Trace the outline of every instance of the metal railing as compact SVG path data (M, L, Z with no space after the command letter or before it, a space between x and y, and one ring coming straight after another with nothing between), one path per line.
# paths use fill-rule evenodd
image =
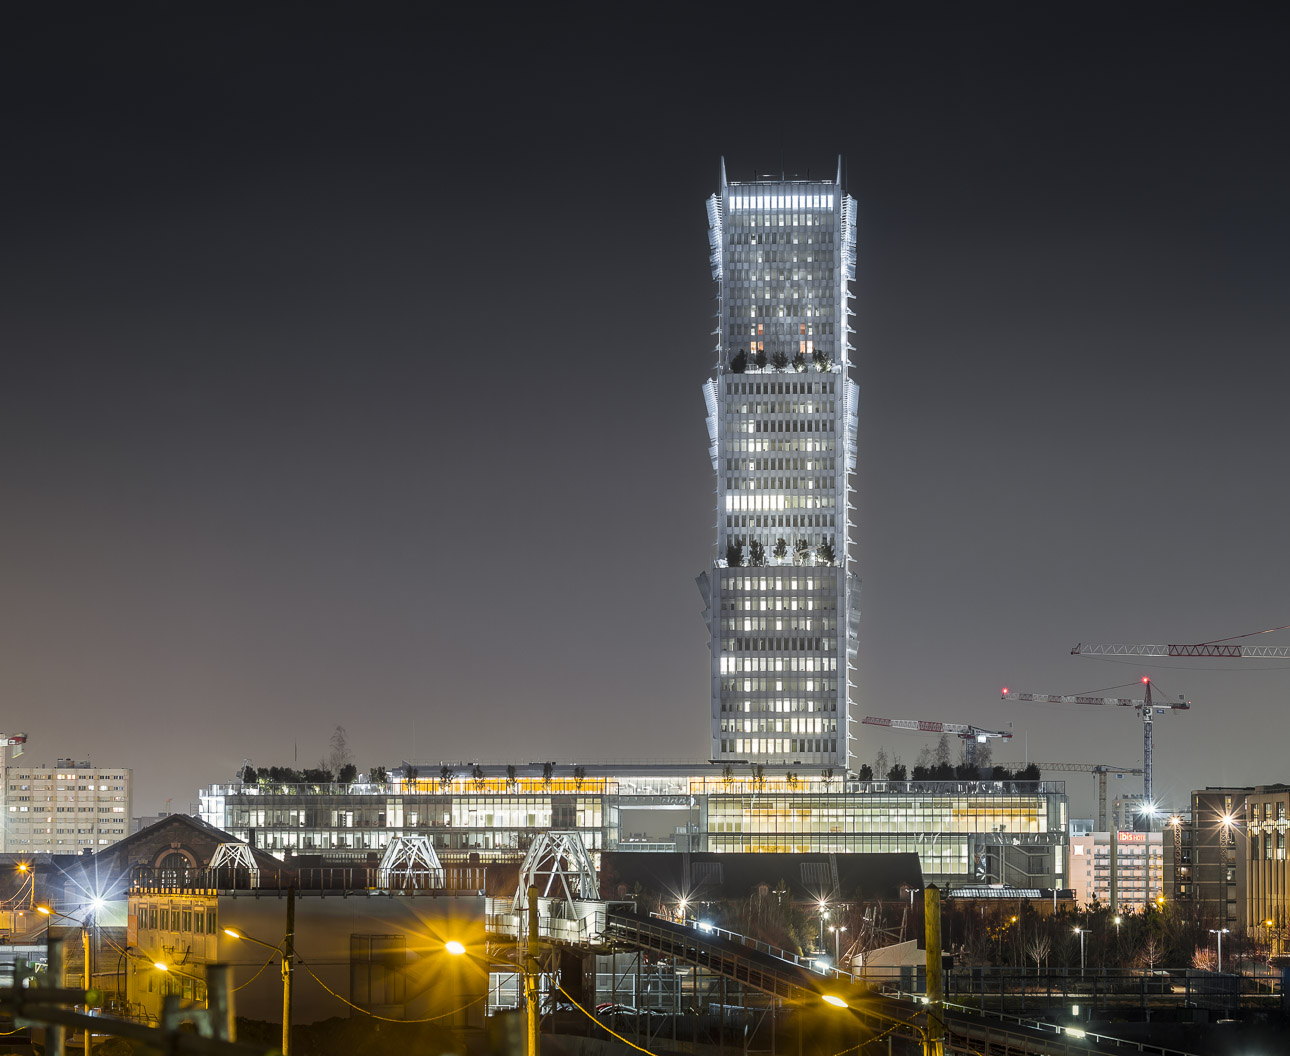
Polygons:
M1187 1051L1118 1037L1078 1027L1053 1023L1037 1019L945 1001L941 1006L947 1011L946 1028L949 1033L985 1046L985 1052L997 1041L1003 1041L1010 1051L1015 1040L1018 1052L1054 1054L1089 1053L1091 1046L1113 1046L1117 1051L1148 1053L1154 1056L1198 1056ZM917 1004L927 1004L926 996L884 986L881 991L885 996L911 1001ZM966 1022L980 1020L984 1030L964 1030ZM1026 1029L1028 1033L1006 1030L1003 1023ZM1053 1035L1051 1043L1045 1037L1036 1038L1034 1031L1041 1035Z
M97 1014L91 1010L102 995L97 991L65 988L55 984L62 979L64 964L64 940L50 939L47 972L20 960L15 962L12 986L0 987L0 1012L13 1018L15 1028L47 1027L46 1056L66 1056L67 1028L78 1028L92 1034L111 1035L138 1041L161 1052L186 1056L272 1056L275 1047L237 1043L231 966L207 964L207 1008L183 1008L177 995L165 997L157 1026L115 1016Z

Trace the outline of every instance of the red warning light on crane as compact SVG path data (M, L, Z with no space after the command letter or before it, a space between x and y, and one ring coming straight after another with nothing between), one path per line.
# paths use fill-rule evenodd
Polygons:
M1144 684L1149 683L1150 681L1149 677L1145 676L1141 677L1141 682Z

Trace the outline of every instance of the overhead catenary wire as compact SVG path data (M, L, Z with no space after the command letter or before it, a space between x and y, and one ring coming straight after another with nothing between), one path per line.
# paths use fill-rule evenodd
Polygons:
M397 1019L376 1014L349 1000L332 989L317 976L307 962L297 957L295 963L303 967L306 971L322 989L348 1006L374 1019L394 1023L428 1023L444 1019L457 1014L487 999L487 993L476 998L457 1008L437 1016L413 1019Z

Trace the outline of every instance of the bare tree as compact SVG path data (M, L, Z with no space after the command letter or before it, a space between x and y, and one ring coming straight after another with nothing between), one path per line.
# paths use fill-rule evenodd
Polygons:
M890 767L890 763L886 752L884 748L880 747L876 756L873 768L874 774L880 779L885 778Z
M942 733L936 745L934 756L934 763L939 766L946 765L952 765L952 759L950 743L948 734Z
M1216 966L1216 955L1214 950L1207 946L1200 946L1195 949L1192 958L1192 964L1194 968L1206 971L1214 971Z
M1027 957L1036 961L1036 974L1039 974L1040 962L1048 957L1052 945L1050 936L1045 933L1038 933L1026 946Z
M345 728L338 723L331 735L329 744L330 752L325 768L336 774L345 766L353 761L352 754L347 745L347 734ZM319 768L324 768L322 763Z
M1140 968L1145 968L1149 972L1154 970L1154 964L1159 960L1163 953L1163 945L1159 937L1153 934L1147 934L1140 942L1134 958L1135 965Z

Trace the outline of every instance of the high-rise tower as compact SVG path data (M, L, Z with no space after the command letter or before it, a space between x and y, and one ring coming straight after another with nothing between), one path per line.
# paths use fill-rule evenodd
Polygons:
M851 282L855 278L856 203L841 187L841 161L836 180L770 180L728 182L722 159L720 192L708 200L711 272L720 289L716 373L704 386L712 463L717 477L716 551L712 569L698 576L711 636L711 759L837 767L848 766L849 668L856 656L859 585L849 566L849 476L856 466L858 386L848 379Z

